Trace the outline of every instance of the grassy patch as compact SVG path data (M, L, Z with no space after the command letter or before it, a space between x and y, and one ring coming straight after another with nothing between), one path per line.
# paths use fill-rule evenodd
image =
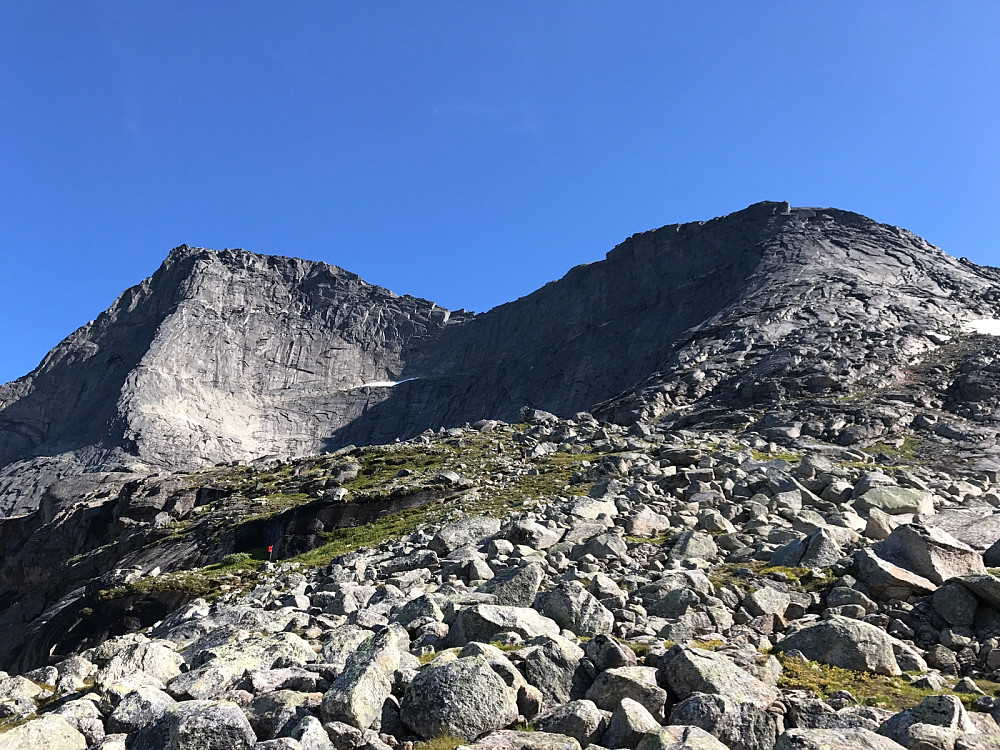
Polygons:
M630 544L651 544L657 546L663 546L673 535L677 533L676 530L663 532L653 537L629 535L624 536L625 541Z
M806 592L822 591L831 586L834 580L832 577L817 578L813 577L811 569L780 566L772 566L760 561L752 561L747 563L735 564L725 564L716 566L707 573L708 578L717 589L729 585L734 585L747 590L756 581L772 577L776 574L783 574L787 583L793 587Z
M130 596L147 594L156 591L173 591L186 593L196 596L210 598L235 588L246 588L252 583L260 563L269 559L265 548L259 548L249 552L226 556L219 563L197 569L178 571L157 576L146 576L124 586L99 591L94 597L97 602L106 601Z
M723 646L725 642L719 639L705 640L697 640L697 639L692 642L694 647L704 650L710 651L714 651Z
M938 691L914 686L901 677L890 677L844 669L814 662L805 662L780 654L776 655L784 669L778 685L783 689L802 689L811 691L823 699L840 690L847 690L862 704L890 709L897 712L917 704L927 696L939 694L956 694L970 707L976 696L955 693L948 688ZM979 686L986 692L995 694L1000 685L979 681Z
M902 444L898 446L884 442L879 442L863 448L862 450L873 455L884 454L896 460L905 461L914 459L921 445L920 441L915 436L905 436L903 440Z
M414 750L452 750L461 745L471 744L466 740L449 735L445 735L441 737L414 744Z
M331 559L364 547L374 547L386 540L398 538L412 533L422 526L440 519L453 506L455 499L449 501L436 501L414 508L391 514L375 521L361 526L340 528L320 535L325 541L321 546L287 560L311 567L319 567L328 565Z
M798 453L784 452L780 452L770 453L754 449L750 452L754 460L764 462L774 460L783 460L789 463L799 463L802 459L802 454Z

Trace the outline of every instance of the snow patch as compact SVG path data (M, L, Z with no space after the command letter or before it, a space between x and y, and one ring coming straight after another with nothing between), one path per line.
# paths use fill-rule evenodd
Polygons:
M977 333L994 336L1000 336L1000 319L990 318L992 319L983 319L968 321L962 326L968 330Z
M376 381L364 383L358 387L394 387L403 383L419 379L415 377L411 377L400 381Z

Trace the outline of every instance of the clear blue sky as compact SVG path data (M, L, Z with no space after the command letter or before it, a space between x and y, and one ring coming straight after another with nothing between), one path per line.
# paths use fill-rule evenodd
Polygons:
M530 292L578 263L594 261L628 235L668 223L712 218L764 199L844 208L907 227L955 255L1000 265L1000 3L996 2L529 2L52 2L0 2L0 383L28 372L55 343L106 308L123 289L153 272L173 245L241 248L333 262L393 290L479 311Z

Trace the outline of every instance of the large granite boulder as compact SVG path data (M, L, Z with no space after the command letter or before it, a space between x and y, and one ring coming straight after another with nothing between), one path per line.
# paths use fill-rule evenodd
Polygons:
M515 693L481 656L431 662L420 671L408 685L401 702L400 716L404 724L421 737L427 739L448 735L472 741L488 732L508 726L517 719L518 713Z

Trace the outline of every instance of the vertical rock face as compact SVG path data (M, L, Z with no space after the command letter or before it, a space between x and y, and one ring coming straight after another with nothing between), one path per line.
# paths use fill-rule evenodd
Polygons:
M110 309L59 344L32 373L0 388L0 515L33 511L44 489L60 476L76 472L186 469L227 461L317 453L351 443L379 442L483 418L514 419L524 404L565 415L589 408L618 423L664 418L679 427L751 420L754 409L779 407L791 398L890 384L906 377L909 363L944 344L965 320L998 317L1000 272L954 259L906 231L835 209L793 209L783 203L762 203L712 221L670 226L632 236L597 263L580 266L530 295L482 314L451 313L425 300L398 296L328 264L235 251L176 248L152 277L125 292ZM870 426L847 421L843 442L877 435ZM992 414L989 387L976 414ZM762 426L794 430L772 414Z
M0 389L0 465L9 465L0 484L4 513L30 508L37 487L62 470L191 467L222 461L250 459L270 454L295 455L322 452L332 430L355 419L389 390L384 387L363 387L365 383L394 381L409 360L419 361L421 344L440 333L451 315L428 301L397 296L336 267L294 259L263 256L241 251L218 252L182 247L173 251L155 275L125 292L110 309L59 344L31 374Z

